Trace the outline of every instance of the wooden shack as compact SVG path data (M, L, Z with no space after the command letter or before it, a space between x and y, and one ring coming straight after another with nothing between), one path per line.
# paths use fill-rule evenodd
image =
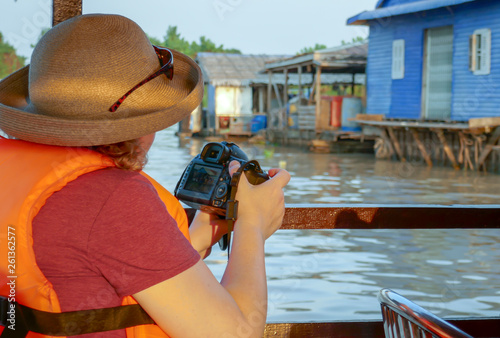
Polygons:
M251 134L250 126L255 110L254 105L254 92L248 81L257 77L259 72L263 69L266 62L283 58L286 55L255 55L202 52L197 55L196 60L202 70L206 87L205 93L207 101L205 132L209 134L222 134L245 135Z
M271 126L269 130L272 138L282 139L286 144L290 139L309 140L326 137L328 142L337 141L339 137L352 134L352 128L348 130L349 117L345 112L341 117L340 110L343 100L339 104L336 99L344 100L344 97L326 97L322 95L322 85L336 83L350 86L353 94L355 86L360 85L364 88L365 80L365 69L367 53L367 42L359 42L316 51L312 53L304 54L266 64L265 70L268 74L268 94L274 90L273 76L277 73L283 73L286 80L284 92L288 93L291 76L297 76L298 85L297 128L291 128L287 122L287 111L283 109L276 111L269 111L270 119L280 121ZM364 95L360 97L349 97L347 100L357 103L355 112L352 117L364 112ZM288 95L283 95L283 108L288 106ZM310 88L310 95L305 97L302 88ZM312 78L312 82L307 83L303 80L308 76Z

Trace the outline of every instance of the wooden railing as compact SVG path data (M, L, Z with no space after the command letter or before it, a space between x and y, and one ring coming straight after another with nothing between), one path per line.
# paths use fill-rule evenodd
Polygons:
M493 229L500 228L500 205L468 205L464 206L416 205L338 205L287 205L284 220L281 229L447 229ZM293 323L268 323L265 330L264 337L384 337L383 324L381 320L337 321L333 317L331 322ZM497 318L461 318L445 319L474 337L495 337L500 336L500 312ZM194 215L194 210L187 209L188 215Z
M452 206L430 205L370 205L336 204L332 205L318 204L299 204L295 205L287 205L283 223L280 229L394 229L448 229L459 228L464 229L471 228L500 228L500 205L456 205ZM192 217L195 211L194 209L186 209L188 216Z

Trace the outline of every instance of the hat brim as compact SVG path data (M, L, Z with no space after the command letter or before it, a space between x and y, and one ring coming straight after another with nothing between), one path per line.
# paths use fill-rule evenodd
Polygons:
M189 79L185 96L175 104L153 112L135 116L129 116L118 119L83 120L73 119L67 119L33 113L25 110L29 103L29 93L28 89L29 77L29 66L24 67L0 81L0 128L9 135L24 140L44 144L66 146L91 146L115 143L138 138L164 129L180 121L189 115L200 105L203 95L203 81L200 68L192 59L179 52L172 50L175 61L175 76L183 76ZM164 85L168 85L167 80Z

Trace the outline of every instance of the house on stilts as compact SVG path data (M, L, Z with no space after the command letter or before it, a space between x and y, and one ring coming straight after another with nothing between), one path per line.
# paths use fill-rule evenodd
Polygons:
M365 25L369 27L369 37L367 67L367 105L366 112L371 121L359 119L366 131L379 133L376 155L380 157L396 157L403 161L424 161L430 166L434 164L449 165L457 168L499 171L500 139L500 22L500 2L492 0L379 0L374 10L360 13L347 20L348 25Z

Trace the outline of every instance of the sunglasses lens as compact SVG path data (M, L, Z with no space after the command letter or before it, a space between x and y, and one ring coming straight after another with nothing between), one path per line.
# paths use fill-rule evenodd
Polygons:
M173 67L169 67L166 72L166 74L167 78L171 80L173 79L174 71Z
M163 66L167 64L172 62L173 55L171 53L168 49L155 46L154 47L155 51L160 61L161 66Z

